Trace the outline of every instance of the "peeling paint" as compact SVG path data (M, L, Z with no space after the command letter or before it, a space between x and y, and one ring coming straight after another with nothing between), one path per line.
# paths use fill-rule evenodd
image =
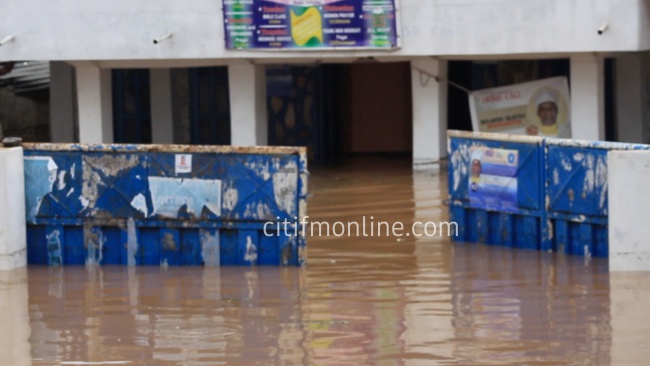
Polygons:
M571 159L570 161L567 157L562 157L561 162L562 166L565 170L570 172L572 169Z
M177 250L177 246L173 236L171 233L167 232L168 233L165 233L161 241L162 243L163 250L170 251L175 251Z
M66 197L68 197L74 193L74 188L71 188L66 195Z
M127 221L127 244L126 242L127 250L127 266L136 266L136 256L138 248L137 235L134 218L129 218Z
M272 211L268 206L268 205L263 202L259 202L255 203L248 203L244 213L244 217L248 218L252 218L261 220L268 219L272 219L273 215Z
M140 212L146 217L148 216L148 209L146 203L146 199L144 195L140 193L133 198L133 199L130 204L133 207Z
M461 181L461 179L467 175L468 153L468 149L466 144L460 144L456 150L452 152L451 158L451 162L453 169L453 173L454 191L457 191Z
M554 185L558 185L559 183L559 171L556 167L553 171L553 183Z
M298 168L295 162L292 161L287 164L279 171L273 174L273 185L275 201L279 209L290 215L294 214L296 210L296 196L298 180Z
M84 197L80 195L79 200L81 204L84 208L85 209L87 209L89 205L90 201Z
M575 153L573 157L576 162L582 162L584 158L584 154L582 153Z
M583 187L583 192L589 194L594 191L595 181L594 160L594 156L590 154L583 162L583 166L585 169L585 177Z
M66 183L65 178L66 172L64 171L60 171L59 173L58 171L57 188L59 190L64 190L66 186Z
M228 211L232 211L236 207L238 200L238 190L230 183L224 187L223 196L223 202L222 207Z
M221 215L221 180L172 178L164 177L149 177L150 190L153 207L152 215L158 215L169 218L177 218L179 212L183 207L187 207L188 212L196 217L201 216L204 206L217 216Z
M595 175L596 181L596 186L600 188L599 207L601 209L606 209L606 204L608 188L608 171L606 162L603 158L599 158L596 167L596 171Z
M25 186L25 200L27 217L31 220L35 218L40 208L42 200L45 196L53 191L54 186L56 179L58 167L51 157L24 157Z
M139 157L135 155L103 155L101 156L83 156L82 161L82 176L83 182L81 198L80 199L84 208L90 209L94 209L99 193L98 189L99 185L105 185L99 173L100 172L106 177L111 176L116 177L123 171L134 167L139 164Z
M257 249L256 245L252 242L252 240L251 236L247 236L246 249L245 255L244 257L244 261L248 261L253 262L257 260Z
M268 162L262 163L258 161L254 161L250 162L246 162L244 165L258 176L264 180L269 180L271 176L270 171L269 163Z
M202 251L202 255L203 261L205 266L220 266L220 247L219 230L213 235L207 230L201 230L200 237Z

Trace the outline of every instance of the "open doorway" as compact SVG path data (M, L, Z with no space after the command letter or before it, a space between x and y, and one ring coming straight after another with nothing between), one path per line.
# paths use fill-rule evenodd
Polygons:
M292 145L307 146L310 164L337 164L357 156L412 156L412 103L410 71L409 63L374 63L334 64L290 66L275 66L267 68L267 87L269 126L269 145Z

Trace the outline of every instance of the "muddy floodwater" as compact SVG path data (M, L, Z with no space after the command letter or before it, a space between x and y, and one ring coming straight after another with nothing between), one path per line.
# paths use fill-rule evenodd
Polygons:
M450 242L444 233L426 237L420 230L420 236L358 236L316 235L308 238L307 264L303 268L243 267L204 268L118 267L36 267L0 273L0 365L647 365L650 361L650 273L608 274L607 260ZM308 213L310 220L332 223L369 221L401 222L409 230L415 221L437 224L448 220L448 211L443 201L447 193L445 174L413 174L408 160L362 159L343 167L317 169L312 172Z

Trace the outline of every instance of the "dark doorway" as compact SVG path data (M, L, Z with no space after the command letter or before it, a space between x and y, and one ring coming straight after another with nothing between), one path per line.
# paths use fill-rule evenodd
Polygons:
M151 121L150 78L148 69L113 69L112 75L113 117L113 133L114 142L119 143L125 143L144 144L152 142Z
M228 68L224 67L204 67L188 69L189 89L190 144L230 145L231 141L230 112L230 107L228 77Z

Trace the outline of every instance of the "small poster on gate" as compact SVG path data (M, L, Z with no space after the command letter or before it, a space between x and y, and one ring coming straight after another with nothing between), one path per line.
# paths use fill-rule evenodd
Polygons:
M190 154L178 154L176 155L175 156L175 172L176 174L183 173L191 173L192 169L192 155Z
M504 212L516 212L518 207L517 200L517 186L518 150L501 149L473 146L470 149L469 194L470 207L475 208Z

